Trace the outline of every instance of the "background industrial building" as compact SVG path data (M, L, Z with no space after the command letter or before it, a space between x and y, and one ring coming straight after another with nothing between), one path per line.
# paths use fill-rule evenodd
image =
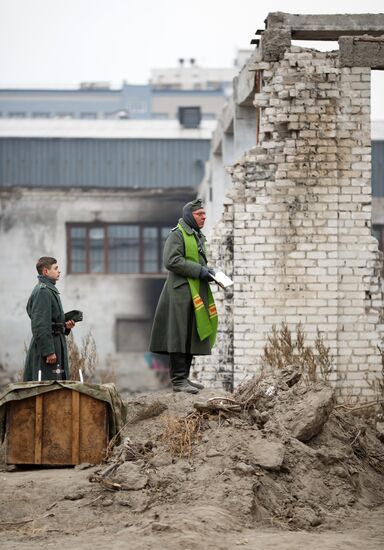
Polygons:
M238 71L238 66L226 69L200 68L194 60L180 60L178 67L153 71L150 83L145 85L123 85L120 90L112 90L107 83L83 83L78 90L0 90L0 263L0 290L4 311L11 312L0 324L0 338L5 344L0 349L0 363L12 376L23 367L25 348L30 338L30 324L25 309L27 299L36 279L35 262L42 255L54 255L60 263L62 275L59 287L66 310L76 308L84 311L84 321L78 324L74 332L77 342L90 331L95 340L101 368L114 368L123 387L134 389L153 386L156 382L145 360L153 314L166 275L162 263L162 248L167 235L180 216L182 205L196 196L198 186L204 175L215 120L230 92L232 78Z
M181 119L183 125L198 125L200 120L215 120L220 112L224 101L228 99L232 92L232 80L250 55L250 50L238 50L232 67L224 68L212 68L199 66L195 59L179 59L178 66L169 68L152 69L149 84L133 84L123 81L121 88L114 89L109 82L82 82L77 89L20 89L8 88L0 89L0 118L24 118L44 119L48 118L71 119L112 119L155 120Z

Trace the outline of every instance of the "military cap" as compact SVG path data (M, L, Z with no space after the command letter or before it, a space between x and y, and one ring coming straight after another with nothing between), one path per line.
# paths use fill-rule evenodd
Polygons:
M73 320L74 322L78 322L83 320L83 312L79 310L72 310L66 313L65 314L65 321Z
M204 208L202 199L200 198L198 198L193 201L189 202L186 206L190 205L190 210L191 212Z

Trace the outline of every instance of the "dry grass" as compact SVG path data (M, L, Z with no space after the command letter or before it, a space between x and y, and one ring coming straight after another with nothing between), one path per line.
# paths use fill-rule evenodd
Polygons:
M127 425L127 423L120 431L119 433L114 436L109 443L104 461L105 462L112 462L121 464L125 461L135 461L143 458L152 451L153 444L150 440L145 443L133 443L129 437L124 437L120 445L116 445L119 438Z
M24 367L23 367L16 372L13 377L12 376L14 382L18 383L23 381L24 373ZM24 364L25 362L28 351L28 346L25 341L24 344L24 356L25 354L24 360Z
M306 383L310 382L314 382L320 379L328 382L332 367L332 357L330 353L330 348L325 345L319 330L313 347L305 344L305 338L301 323L296 326L296 337L294 340L286 323L282 323L280 330L274 325L271 332L267 338L262 359L263 366L271 368L273 370L281 370L288 367L298 370L301 374L303 379Z
M24 368L18 370L13 377L13 381L16 383L21 382L23 381L24 373Z
M202 414L194 412L183 418L168 416L165 417L164 422L164 429L161 438L167 449L173 456L182 457L191 457L192 449L193 444L203 428L204 419Z
M97 378L97 382L101 384L110 383L114 383L117 387L118 371L116 365L115 365L111 362L107 361L106 366L107 367L99 372L99 376Z
M377 442L376 438L372 439L367 432L367 428L363 418L359 423L354 422L352 416L344 414L341 411L333 410L333 417L336 421L343 431L355 455L367 462L371 467L381 474L384 473L384 451L374 443Z
M79 371L82 371L84 382L95 382L95 373L98 363L98 359L95 341L90 331L86 336L82 338L82 345L80 349L75 341L72 333L68 334L67 341L68 355L70 370L70 380L79 380L80 378Z
M261 389L260 384L266 374L264 370L261 371L251 379L243 382L236 388L233 395L237 403L239 403L244 410L248 410L254 408L260 397L264 395Z
M384 418L384 351L383 342L380 343L382 344L377 346L380 353L382 366L381 377L375 377L373 380L369 378L369 373L365 373L365 379L368 386L376 396L378 402L381 406L381 417Z
M105 369L99 370L99 363L95 340L90 331L82 339L82 344L79 348L73 337L72 333L68 334L67 341L68 355L70 370L70 380L80 380L79 370L83 371L82 372L84 383L96 383L100 384L111 383L117 385L117 379L118 373L115 365L107 361Z
M370 413L371 417L375 417L376 420L380 421L384 421L384 371L382 371L383 374L381 378L377 377L376 376L373 380L369 378L369 373L367 372L364 377L368 387L371 389L374 399L371 404L372 407ZM369 413L367 411L367 416Z

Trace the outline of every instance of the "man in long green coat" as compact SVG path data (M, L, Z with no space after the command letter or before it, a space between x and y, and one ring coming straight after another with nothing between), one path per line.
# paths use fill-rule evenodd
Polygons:
M38 274L38 283L34 288L27 304L27 312L30 318L33 337L26 358L23 381L50 380L62 380L69 379L69 371L66 341L65 337L75 325L75 320L65 321L65 316L62 306L59 292L55 285L61 275L56 259L52 257L43 257L38 260L36 267Z
M201 232L207 217L200 198L186 204L183 209L183 214L177 225L170 233L164 247L163 258L164 264L169 273L161 294L155 314L150 343L150 351L157 353L167 353L170 357L170 375L174 391L181 391L189 393L196 393L204 386L189 379L191 364L194 355L209 355L215 340L217 328L217 312L209 285L213 280L214 270L207 267L207 259L204 236Z

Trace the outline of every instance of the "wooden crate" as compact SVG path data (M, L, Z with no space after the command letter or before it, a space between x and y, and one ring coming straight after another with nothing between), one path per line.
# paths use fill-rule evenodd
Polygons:
M99 463L104 457L108 442L108 412L106 403L71 389L62 388L17 401L10 401L7 406L7 439L6 462L10 464L73 465L86 462L94 464Z

